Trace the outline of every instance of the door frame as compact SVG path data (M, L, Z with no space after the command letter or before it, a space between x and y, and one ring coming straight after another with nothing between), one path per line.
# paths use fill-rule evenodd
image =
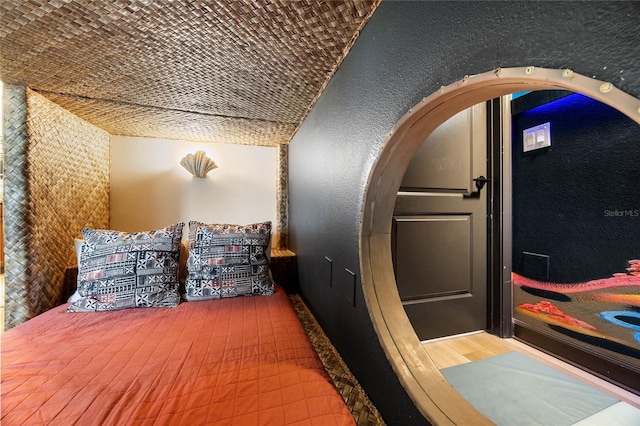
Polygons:
M487 101L487 113L488 169L491 180L488 190L488 210L487 281L487 331L500 337L505 338L513 336L513 311L511 277L512 269L512 222L511 199L511 146L512 142L511 131L511 95L505 95L497 98Z

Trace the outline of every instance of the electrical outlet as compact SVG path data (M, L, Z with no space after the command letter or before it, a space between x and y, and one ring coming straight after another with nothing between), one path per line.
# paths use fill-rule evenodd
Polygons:
M548 122L537 126L526 129L523 132L523 152L527 152L551 146L550 122Z

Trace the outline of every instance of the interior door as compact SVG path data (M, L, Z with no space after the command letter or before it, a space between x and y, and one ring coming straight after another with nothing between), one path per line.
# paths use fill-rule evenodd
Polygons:
M423 340L485 329L487 322L487 188L479 189L487 175L487 104L482 103L461 112L443 124L426 139L412 161L403 179L394 210L392 238L394 265L399 293L407 314L419 338Z

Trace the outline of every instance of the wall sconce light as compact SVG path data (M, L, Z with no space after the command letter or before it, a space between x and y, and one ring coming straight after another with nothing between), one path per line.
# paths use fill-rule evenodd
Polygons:
M195 177L201 178L205 178L208 172L212 170L217 168L217 166L213 160L207 157L204 151L199 150L194 154L187 154L180 162L181 165Z

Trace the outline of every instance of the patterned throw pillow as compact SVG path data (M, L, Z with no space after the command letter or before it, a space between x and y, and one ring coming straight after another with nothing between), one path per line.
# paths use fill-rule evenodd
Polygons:
M176 307L180 301L178 289L178 259L184 222L154 231L130 233L107 230L83 229L84 242L78 267L78 291L81 299L74 302L68 307L67 312L87 312L115 310L138 307Z
M191 301L232 297L243 295L270 295L274 293L274 286L266 253L270 242L271 230L271 222L258 223L244 226L228 224L207 224L191 221L189 225L189 239L188 276L186 280L186 300Z

